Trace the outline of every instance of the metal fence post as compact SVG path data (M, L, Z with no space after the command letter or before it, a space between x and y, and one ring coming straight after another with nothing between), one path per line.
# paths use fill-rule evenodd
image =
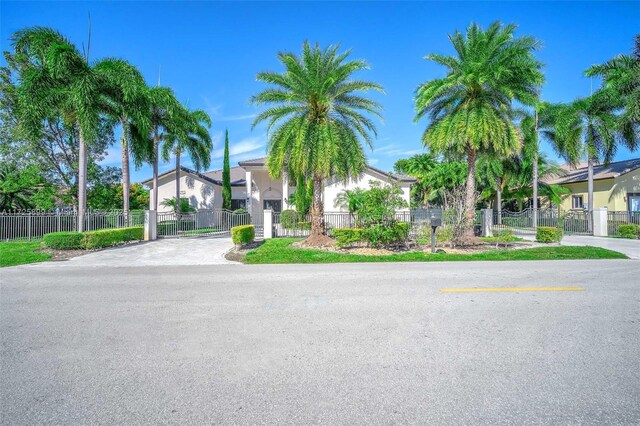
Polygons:
M481 235L485 237L489 237L493 236L492 234L493 218L493 209L483 209L482 212L481 231Z
M28 239L30 242L31 238L31 212L29 212L27 220L28 220Z

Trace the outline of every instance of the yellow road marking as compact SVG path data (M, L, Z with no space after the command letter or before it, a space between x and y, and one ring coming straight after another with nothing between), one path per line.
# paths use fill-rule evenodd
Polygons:
M479 292L513 292L536 291L584 291L585 289L581 287L510 287L512 288L507 287L503 288L457 288L441 289L440 292L445 293L456 293Z

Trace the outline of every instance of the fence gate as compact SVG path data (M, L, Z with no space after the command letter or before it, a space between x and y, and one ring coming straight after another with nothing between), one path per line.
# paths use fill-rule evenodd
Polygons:
M190 213L160 212L158 216L157 234L159 238L196 237L202 236L221 237L229 237L231 228L235 226L250 224L252 223L252 217L247 213L237 213L227 210L200 210Z
M556 227L562 227L564 234L573 234L592 235L592 229L591 218L588 211L584 210L570 210L564 212L556 208L537 209L537 219L534 224L534 213L533 209L526 209L520 212L512 212L504 209L500 212L494 211L493 230L509 229L516 235L535 235L537 226Z

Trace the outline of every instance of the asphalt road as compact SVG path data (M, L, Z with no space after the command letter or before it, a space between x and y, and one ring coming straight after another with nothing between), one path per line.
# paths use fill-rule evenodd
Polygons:
M591 261L253 266L235 265L129 268L82 267L57 265L17 267L0 270L1 424L484 424L639 424L640 416L640 261ZM447 287L518 287L579 286L586 290L554 292L441 293Z

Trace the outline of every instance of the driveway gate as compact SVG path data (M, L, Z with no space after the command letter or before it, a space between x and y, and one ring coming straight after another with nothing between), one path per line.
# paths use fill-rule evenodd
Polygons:
M158 213L158 223L157 234L159 238L192 237L206 236L221 237L229 237L231 228L235 226L251 224L253 219L249 213L235 213L229 210L200 210L190 213L184 213L166 212ZM258 226L256 226L256 233L258 234Z

